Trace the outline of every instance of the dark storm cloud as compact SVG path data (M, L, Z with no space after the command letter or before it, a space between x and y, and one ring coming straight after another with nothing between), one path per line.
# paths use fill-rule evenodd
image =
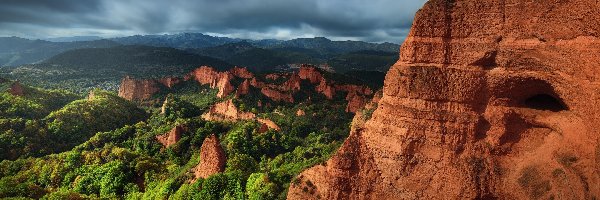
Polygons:
M185 32L207 32L217 35L253 38L272 38L287 39L297 37L323 36L335 39L353 39L380 42L384 41L399 42L404 38L412 22L412 18L417 9L421 7L425 0L168 0L160 1L138 0L54 0L50 1L16 0L3 0L0 6L0 35L14 35L26 37L45 37L79 35L98 35L106 37L136 34L155 34Z

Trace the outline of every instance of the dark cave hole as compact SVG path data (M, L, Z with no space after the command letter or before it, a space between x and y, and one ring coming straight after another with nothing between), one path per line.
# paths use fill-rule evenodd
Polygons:
M560 111L567 110L567 108L562 101L561 101L553 96L546 94L538 94L528 98L524 101L524 105L528 108L540 110L546 110L556 112Z

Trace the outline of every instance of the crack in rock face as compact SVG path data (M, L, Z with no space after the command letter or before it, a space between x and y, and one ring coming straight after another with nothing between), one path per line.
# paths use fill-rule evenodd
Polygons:
M600 68L600 2L593 0L571 0L540 2L509 0L476 1L472 0L429 0L416 15L411 32L402 46L399 60L387 73L382 98L369 121L356 127L336 154L324 164L315 166L301 173L289 187L288 199L562 199L592 199L600 197Z

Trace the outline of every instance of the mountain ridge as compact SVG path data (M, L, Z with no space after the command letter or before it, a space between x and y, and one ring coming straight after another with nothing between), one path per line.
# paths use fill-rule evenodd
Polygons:
M5 44L0 47L0 66L14 66L38 63L53 56L72 49L89 48L106 48L121 45L142 45L160 47L168 47L180 49L197 49L214 47L234 43L243 42L247 42L257 47L266 49L289 48L303 48L312 49L320 53L345 53L363 50L373 50L391 52L396 52L399 47L399 44L387 43L373 43L358 41L333 41L324 37L306 38L298 38L290 40L279 40L271 39L255 40L212 36L200 33L179 33L181 34L163 35L139 35L101 39L101 40L62 42L55 42L39 39L29 39L17 37L0 37L0 43ZM77 40L75 36L71 38L59 38L53 41L70 40ZM92 36L85 36L84 38L92 38Z

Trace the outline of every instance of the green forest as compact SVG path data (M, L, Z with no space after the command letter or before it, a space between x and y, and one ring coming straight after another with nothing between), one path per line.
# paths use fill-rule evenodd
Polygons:
M196 84L184 83L169 91L156 94L152 103L131 102L121 98L113 91L93 90L88 95L74 93L64 90L48 90L24 85L24 95L12 95L7 90L12 81L6 81L1 86L0 105L0 198L17 199L285 199L289 185L302 170L324 162L337 150L348 135L353 114L345 112L346 102L341 95L333 100L327 100L320 94L304 93L297 103L276 103L257 96L249 95L234 101L241 110L253 112L259 117L269 118L282 128L278 131L271 129L265 132L259 132L260 124L252 119L233 122L207 121L199 117L213 104L223 100L216 97L216 90ZM194 175L191 171L200 161L200 148L205 138L213 134L218 137L227 159L224 172L215 174L205 179L193 180ZM178 142L166 148L155 137L168 132L176 126L185 126L185 130ZM256 107L258 101L269 104L269 106ZM305 111L305 115L299 116L295 113L299 110ZM164 98L169 99L162 110Z

